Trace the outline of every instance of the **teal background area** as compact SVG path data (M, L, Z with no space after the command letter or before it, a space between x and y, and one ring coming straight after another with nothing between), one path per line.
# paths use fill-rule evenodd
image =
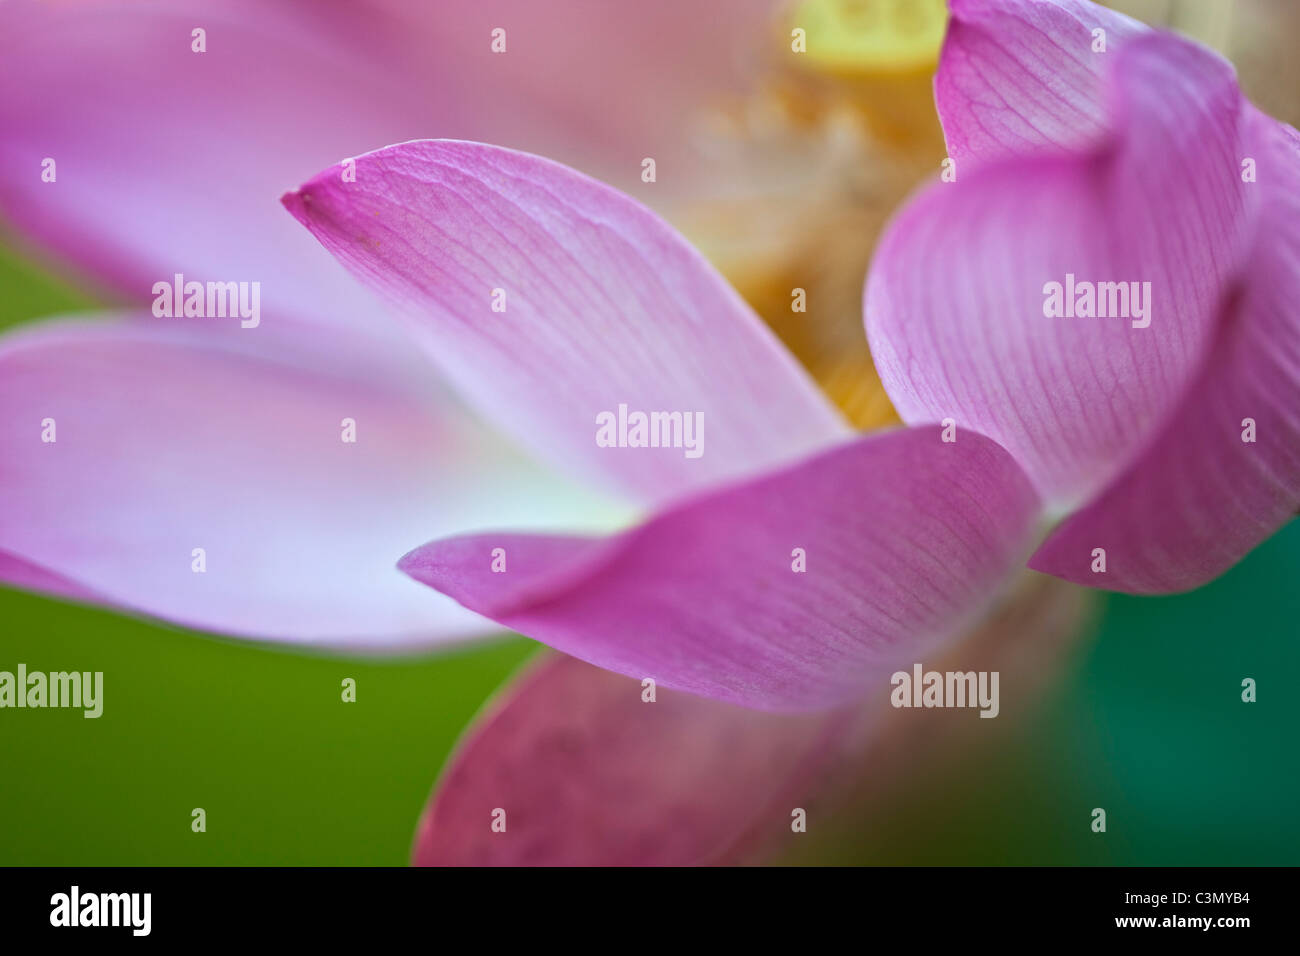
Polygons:
M105 671L105 715L93 721L72 710L0 710L0 864L404 864L416 821L443 760L480 706L535 650L517 636L433 657L360 661L227 641L0 588L0 669ZM1294 864L1300 862L1300 776L1297 622L1300 612L1300 527L1294 522L1222 579L1190 595L1155 599L1108 596L1072 670L1035 725L999 752L917 774L880 820L866 821L865 835L826 857L832 862L901 863ZM0 326L91 305L92 300L10 253L0 253ZM1107 807L1108 833L1092 834L1086 823L1092 806ZM1240 702L1243 677L1258 681L1258 703ZM206 809L207 833L191 832L191 809ZM357 703L340 701L344 677L357 680Z

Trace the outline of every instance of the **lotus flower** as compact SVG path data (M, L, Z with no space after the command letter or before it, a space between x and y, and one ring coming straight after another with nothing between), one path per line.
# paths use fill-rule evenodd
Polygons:
M499 148L459 142L419 141L357 157L354 183L332 168L285 197L285 204L339 259L412 319L442 370L464 396L536 454L632 504L656 509L648 521L610 540L491 533L441 542L403 558L402 568L486 617L604 667L738 704L786 709L840 702L855 695L900 641L912 652L966 623L1021 558L1033 532L1038 500L1011 455L979 435L947 446L929 426L857 438L747 306L679 234L630 198L557 164ZM599 418L617 407L702 417L705 441L700 458L679 447L600 447L596 435ZM800 549L817 567L799 574ZM505 291L503 312L492 309L496 289Z
M347 644L380 634L408 643L468 635L490 619L565 651L522 679L451 764L419 831L418 862L679 862L738 858L773 839L773 817L810 802L863 751L864 698L884 697L887 674L902 663L945 653L1008 591L1045 518L1074 511L1035 554L1035 566L1085 583L1140 590L1188 587L1220 571L1294 511L1295 461L1264 438L1232 459L1178 414L1204 372L1210 412L1222 419L1240 382L1285 386L1284 361L1258 371L1252 330L1284 324L1278 290L1296 277L1282 206L1296 170L1292 134L1241 104L1229 71L1205 51L1082 4L959 4L936 88L959 179L938 185L906 210L881 247L867 293L868 332L908 428L858 437L746 304L681 236L643 205L564 166L516 151L464 141L414 141L355 157L355 181L334 165L283 200L291 212L395 311L462 398L513 441L486 440L480 422L431 390L396 325L366 338L348 320L353 291L323 296L328 325L291 314L320 293L301 266L274 299L284 320L259 344L134 322L108 328L48 327L11 340L1 356L7 446L18 450L0 479L24 508L0 520L0 574L22 584L238 633ZM1146 329L1043 326L1041 286L1066 273L1151 281L1161 308ZM602 447L592 432L613 408L702 417L705 441L697 458L679 448ZM1173 462L1231 489L1239 513L1217 525L1161 487ZM468 610L387 572L414 528L434 536L492 522L515 530L440 538L402 558L400 568ZM1112 559L1105 581L1075 573L1074 523ZM624 523L633 510L643 519L609 536L519 534L522 522L583 532ZM1261 390L1255 421L1279 443L1285 409ZM1111 33L1106 61L1073 55L1098 22ZM191 546L215 540L221 574L193 574ZM1156 173L1180 143L1204 149L1170 180ZM609 503L593 522L590 493L549 508L580 479ZM1229 339L1228 386L1208 350L1219 329ZM1238 144L1250 147L1261 179L1239 185ZM1165 552L1191 543L1204 549L1168 572ZM352 447L338 440L338 421L350 418L364 436ZM170 401L144 421L126 416L160 394ZM220 265L230 246L176 262ZM497 808L511 813L509 836L488 828ZM44 419L60 424L58 442L36 443ZM1133 513L1155 517L1154 533L1132 534ZM1042 614L1024 631L1050 633L1060 616ZM940 307L959 335L935 332ZM971 232L946 243L937 223ZM220 200L220 168L203 177ZM1043 84L1044 61L1065 71ZM525 474L527 499L506 482ZM670 690L645 698L645 679ZM233 482L267 495L228 494ZM1061 563L1041 563L1064 540ZM978 25L996 19L996 44ZM171 255L154 244L150 266Z
M432 129L532 146L628 183L637 180L648 127L667 175L648 196L668 205L703 174L686 136L695 107L743 86L738 51L770 29L761 4L705 23L683 2L585 13L580 33L558 5L507 4L428 4L328 3L268 9L253 3L18 3L6 4L1 48L8 68L0 92L0 202L7 218L42 250L69 261L125 306L117 316L47 322L7 335L0 346L4 511L0 516L0 579L31 590L122 608L225 634L349 648L428 647L499 630L397 571L396 558L428 534L496 523L606 528L625 521L626 509L562 480L453 399L383 311L274 206L281 184L364 143L400 140ZM635 215L681 262L681 276L724 309L712 340L725 349L717 383L703 361L691 370L710 415L707 455L689 471L657 458L662 486L642 477L639 491L668 496L694 483L757 469L850 434L843 421L734 293L656 218L639 209ZM264 320L250 333L231 323L160 321L145 310L154 282L179 272L198 280L261 279ZM675 776L682 801L694 790L697 808L729 749L725 736L767 716L666 691L660 699L718 721L721 748ZM779 189L809 206L807 184L823 166L781 170ZM756 272L770 267L774 230L742 237ZM750 200L735 190L746 156L727 150L728 215ZM743 412L748 435L713 432L746 395L760 404ZM510 24L511 54L487 59L489 27ZM577 661L564 661L596 695L610 686L608 677ZM636 35L641 56L591 38ZM839 374L862 363L841 347L831 362ZM769 750L795 731L774 731L750 747ZM694 859L699 847L687 840L665 859ZM680 720L657 748L699 728ZM345 420L356 422L357 442L340 441ZM616 857L622 845L607 831L603 852ZM1062 633L1076 620L1067 613L1049 620ZM623 839L639 840L637 821L627 819ZM591 85L588 70L599 66L607 82ZM623 464L614 485L643 467Z
M647 122L661 163L696 162L688 137L696 107L753 85L755 39L769 30L766 5L720 6L718 22L701 23L689 3L667 2L607 11L573 7L518 2L305 2L269 7L259 2L16 2L5 4L0 41L0 210L40 250L67 260L124 306L113 322L51 322L12 333L0 345L0 427L3 437L0 581L115 606L220 633L325 646L365 648L431 647L500 630L403 576L394 561L433 530L453 532L499 521L609 529L626 511L562 480L466 410L378 305L286 217L275 201L286 186L363 144L391 142L439 131L545 150L612 177L638 178ZM255 330L218 319L160 320L147 313L154 283L180 274L197 281L260 281L262 320ZM491 29L504 22L512 39L506 56L491 54ZM637 35L639 54L630 57L615 40ZM344 418L356 421L356 443L343 444ZM655 195L680 196L671 175ZM588 69L603 70L607 83L590 84ZM581 52L583 69L557 69Z
M406 572L503 624L608 670L748 707L792 711L840 706L898 662L901 646L916 657L953 632L1008 571L1036 525L1066 515L1034 553L1030 566L1082 584L1148 593L1188 589L1215 577L1283 523L1300 505L1300 443L1287 408L1296 390L1292 295L1297 269L1297 134L1244 102L1229 65L1205 49L1086 3L957 3L935 86L957 179L932 186L902 212L879 247L866 292L867 329L887 388L911 430L857 439L773 471L770 461L744 463L759 476L736 483L729 467L700 492L640 468L644 457L602 458L587 433L600 400L618 392L600 380L606 368L650 368L674 382L619 383L632 407L706 407L718 433L745 435L745 409L714 407L687 377L696 360L647 355L625 336L642 323L607 320L635 315L714 360L737 351L714 340L728 311L699 275L682 273L687 255L632 205L549 164L454 143L412 143L367 156L365 185L345 186L326 173L285 202L349 268L416 317L450 366L496 384L478 400L523 409L514 426L566 462L612 463L621 488L673 495L646 523L608 539L492 533L435 541L402 559ZM417 860L557 858L557 838L592 822L522 755L548 750L535 703L546 687L571 700L581 696L562 666L525 682L452 767L423 822ZM1048 317L1043 298L1053 280L1078 274L1102 282L1149 282L1148 315ZM522 307L512 316L472 319L502 262L518 280ZM507 793L532 816L523 839L493 844L485 815ZM615 748L593 732L614 719L594 691L583 757ZM813 579L790 572L790 548L831 558ZM799 404L768 371L762 377L784 413ZM696 853L726 830L714 816L696 830ZM623 685L625 734L645 745ZM945 447L931 422L943 420L963 437ZM635 775L582 762L587 775ZM490 554L509 555L509 573L491 567ZM785 759L817 752L787 741ZM532 365L521 373L512 350L523 348ZM771 753L741 759L772 770ZM799 761L771 772L798 777ZM750 779L727 762L727 780Z

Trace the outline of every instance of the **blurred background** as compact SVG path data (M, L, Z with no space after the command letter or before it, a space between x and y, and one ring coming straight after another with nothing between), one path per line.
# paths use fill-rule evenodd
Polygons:
M0 669L105 671L105 713L89 722L76 710L5 710L0 723L0 864L405 864L420 810L456 739L483 704L537 649L533 642L510 636L466 649L419 657L360 659L230 641L0 588ZM1222 579L1192 594L1154 600L1105 595L1030 719L1003 722L977 746L928 757L924 745L873 796L853 828L794 862L1002 864L1294 864L1300 860L1300 645L1300 526L1293 522ZM692 197L677 197L662 210L726 272L856 422L864 426L888 422L892 414L874 386L860 324L861 277L880 223L911 186L936 172L943 150L927 95L934 46L943 29L928 20L901 38L863 27L862 4L814 3L794 12L825 54L812 67L771 77L763 102L712 146L725 152L742 144L755 175L731 183L720 201L702 176ZM1132 2L1117 5L1149 22L1171 24L1229 53L1249 94L1272 114L1296 123L1297 66L1285 43L1296 35L1300 5L1274 0L1225 3ZM0 230L0 328L113 303L113 298ZM804 278L824 321L793 325L787 305L792 276ZM801 197L803 215L782 214L780 235L753 229L793 195ZM1094 806L1107 809L1107 833L1095 835L1087 826ZM357 703L340 704L340 681L357 680ZM192 833L190 810L206 809L207 833ZM1241 682L1256 680L1258 702L1242 703ZM828 249L827 235L855 236Z

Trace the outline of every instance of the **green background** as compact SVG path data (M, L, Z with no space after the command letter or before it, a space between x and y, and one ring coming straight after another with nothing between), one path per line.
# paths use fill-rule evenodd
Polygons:
M407 859L415 823L439 767L483 701L533 652L535 644L515 637L440 656L363 661L226 641L0 588L0 669L105 671L105 711L96 721L75 710L0 710L0 864L403 864ZM1300 669L1294 626L1300 611L1300 525L1294 522L1222 579L1192 594L1156 600L1109 596L1065 683L1032 729L993 755L920 774L885 820L873 821L865 838L841 849L834 862L948 863L1300 864L1300 701L1295 693ZM92 305L92 301L0 249L0 326ZM1092 806L1107 807L1108 833L1092 835L1086 823ZM1241 678L1258 680L1258 703L1240 702ZM339 700L343 677L358 681L357 703ZM190 810L207 810L207 833L192 833Z

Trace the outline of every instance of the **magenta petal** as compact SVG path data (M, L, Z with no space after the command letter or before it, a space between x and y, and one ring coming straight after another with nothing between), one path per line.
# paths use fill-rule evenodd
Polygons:
M1300 510L1300 309L1300 136L1265 116L1253 114L1253 149L1263 201L1259 233L1235 292L1224 304L1219 334L1196 381L1158 438L1136 463L1091 504L1065 521L1032 557L1031 567L1083 584L1136 593L1159 593L1194 588L1223 572ZM1106 550L1106 573L1094 572L1096 547Z
M961 170L966 160L988 160L1049 147L1077 147L1104 137L1109 125L1105 75L1125 40L1148 31L1145 26L1115 11L1084 0L951 0L952 13L935 80L935 99L949 151ZM1096 29L1105 31L1106 52L1093 52Z
M695 693L762 709L791 710L829 706L856 694L867 680L934 646L980 611L1028 547L1039 502L1008 453L978 434L963 432L955 443L943 443L937 428L920 428L862 438L789 468L679 504L630 531L606 540L489 533L432 542L402 559L402 570L496 621L601 667ZM504 558L505 573L493 572L494 558Z
M743 476L814 451L848 434L842 419L752 310L688 243L654 214L628 197L557 163L480 143L418 140L358 158L356 183L346 183L331 169L284 198L285 204L354 274L411 313L433 357L471 403L541 457L645 500L661 501L709 483ZM597 442L598 419L604 414L621 417L620 406L630 413L676 412L703 422L699 456L678 447L601 447Z
M949 419L996 439L1016 457L1051 506L1068 510L1100 490L1135 457L1189 386L1216 334L1220 298L1239 265L1251 226L1252 186L1239 177L1241 100L1230 67L1215 55L1169 35L1152 33L1130 42L1114 61L1114 132L1097 152L1012 159L983 165L952 183L936 183L913 201L887 230L871 268L865 302L867 332L882 381L905 422ZM1149 283L1144 317L1090 317L1047 315L1049 282L1067 288L1072 276L1080 282Z
M853 704L832 712L775 716L656 687L652 703L643 684L570 658L549 654L511 683L471 726L445 767L419 827L412 860L423 865L655 865L754 863L835 847L898 799L898 779L917 778L916 788L938 763L991 745L990 723L963 709L892 710L886 703L893 688L886 677L862 687ZM1087 612L1082 590L1042 575L1027 575L995 612L938 656L926 656L925 665L941 671L995 670L1001 673L1002 721L1031 718L1037 701L1054 684ZM791 828L796 808L806 812L807 832ZM496 810L504 812L505 832L490 829Z
M735 862L790 831L792 807L807 806L818 793L817 781L852 724L851 710L798 716L767 714L656 687L654 702L643 700L643 684L565 656L549 655L513 684L469 734L452 759L419 826L412 860L418 865L676 865ZM504 824L504 832L493 832L494 812Z
M513 509L516 519L547 524L578 520L591 511L590 497L567 491L446 399L408 388L402 366L361 367L352 360L362 351L338 341L314 356L315 336L274 360L262 337L257 358L246 353L245 338L263 331L237 329L227 337L199 335L187 327L145 318L139 322L50 323L0 338L0 577L23 588L127 608L193 627L238 635L337 646L429 645L491 632L495 627L400 574L393 564L436 521L449 533L502 519L502 508ZM346 418L355 424L355 442L348 442Z

